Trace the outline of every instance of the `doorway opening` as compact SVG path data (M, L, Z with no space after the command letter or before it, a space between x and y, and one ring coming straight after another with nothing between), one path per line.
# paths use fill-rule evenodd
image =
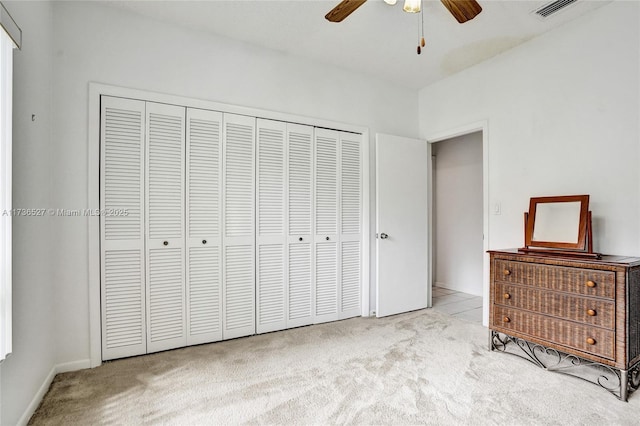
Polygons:
M484 258L485 246L483 238L484 228L484 182L483 131L475 131L470 133L439 140L431 144L432 164L432 294L432 305L434 309L444 313L478 323L483 323L484 287Z

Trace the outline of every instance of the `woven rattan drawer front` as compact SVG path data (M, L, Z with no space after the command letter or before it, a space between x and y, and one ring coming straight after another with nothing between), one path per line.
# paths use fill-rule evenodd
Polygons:
M514 261L496 260L494 272L495 281L533 286L546 289L574 293L589 296L602 297L615 299L615 272L548 265Z
M580 296L574 296L570 294L545 290L534 287L501 283L494 285L494 303L514 308L518 308L578 322L589 325L606 328L611 330L615 330L615 302L603 299Z
M613 360L615 359L615 332L595 327L587 326L568 321L561 320L557 318L532 313L526 311L495 306L492 321L492 328L506 329L508 334L516 335L520 334L525 338L536 338L587 353Z

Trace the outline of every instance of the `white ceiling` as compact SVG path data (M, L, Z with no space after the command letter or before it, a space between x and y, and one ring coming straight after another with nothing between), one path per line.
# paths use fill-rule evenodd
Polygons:
M324 17L340 0L249 0L169 1L140 0L136 1L105 1L108 5L121 8L166 22L235 39L370 75L412 88L419 88L469 67L578 17L612 0L581 0L543 21L530 12L550 0L478 0L484 10L475 19L460 25L449 13L439 0L424 0L424 26L426 45L421 55L417 55L416 48L419 39L420 15L402 12L402 0L390 7L381 0L370 0L341 23L329 23Z

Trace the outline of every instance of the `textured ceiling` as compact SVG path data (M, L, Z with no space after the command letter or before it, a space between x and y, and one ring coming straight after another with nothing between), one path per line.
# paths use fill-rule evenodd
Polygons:
M135 1L107 1L103 3L169 23L231 38L366 74L412 88L420 88L485 60L610 2L612 0L580 0L546 20L539 20L531 11L549 2L534 0L478 0L484 10L475 19L460 25L438 0L424 0L424 30L427 45L420 56L415 53L419 37L420 15L402 12L402 0L390 7L381 0L370 0L341 23L330 23L323 18L340 0L302 0L166 1L141 0Z

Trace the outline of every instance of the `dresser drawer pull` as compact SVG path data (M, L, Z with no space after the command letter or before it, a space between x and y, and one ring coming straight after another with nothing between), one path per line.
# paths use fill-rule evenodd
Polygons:
M588 309L587 312L588 315L591 316L596 316L597 314L597 312L596 311L592 309Z
M503 316L503 322L508 323L511 321L509 317L505 316L504 318Z
M507 276L511 274L511 271L507 269L504 269L503 273L506 277Z
M587 344L591 345L595 345L596 343L595 339L591 338L587 338L586 341Z
M510 299L511 297L512 296L508 293L504 293L503 297L505 298L503 299Z
M596 287L596 283L593 281L590 280L586 282L586 286L590 288L592 288Z

